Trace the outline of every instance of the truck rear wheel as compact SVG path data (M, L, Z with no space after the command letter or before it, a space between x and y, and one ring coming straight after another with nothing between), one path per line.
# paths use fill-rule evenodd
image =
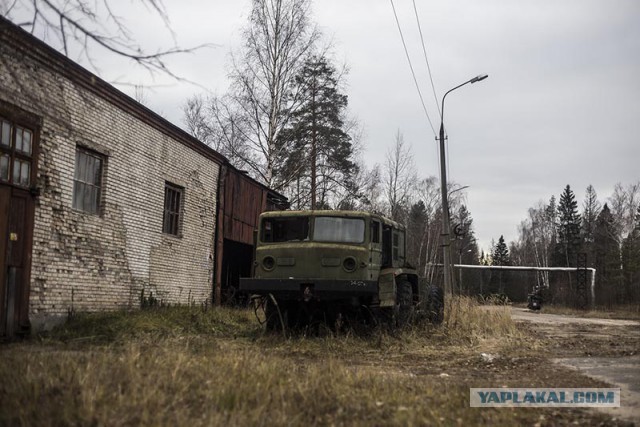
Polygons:
M441 324L444 319L444 293L442 289L437 286L433 285L429 287L428 300L428 306L427 308L429 321L434 324Z

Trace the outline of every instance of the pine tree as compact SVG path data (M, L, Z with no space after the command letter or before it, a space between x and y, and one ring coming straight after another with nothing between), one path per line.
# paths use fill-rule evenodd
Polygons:
M461 205L452 219L454 223L453 230L455 239L452 243L452 253L456 263L468 265L473 265L478 264L478 248L473 227L473 219L470 212L465 205ZM458 269L457 274L457 279L459 286L464 287L465 291L473 291L472 286L476 285L477 280L472 280L475 272L467 269Z
M478 260L478 248L473 227L473 219L470 212L465 205L461 205L453 219L455 221L454 228L455 237L454 246L455 251L458 253L458 261L463 264L477 264Z
M501 235L497 243L493 248L492 256L492 260L491 264L498 266L505 266L510 265L510 260L509 251L504 239L503 235Z
M580 247L581 216L578 212L578 205L574 193L568 184L561 195L558 207L558 243L556 247L556 265L575 266L576 260L576 256Z
M346 95L340 93L335 68L325 56L312 56L304 65L296 79L303 102L300 108L293 113L291 123L282 133L278 141L281 151L289 153L277 166L278 176L289 177L290 182L282 184L292 184L295 189L300 189L293 199L303 197L306 192L309 208L314 209L319 205L327 206L330 198L337 191L338 187L348 187L353 185L353 179L357 171L357 167L353 160L353 146L350 136L345 132L344 114L348 100Z
M625 296L625 301L640 301L640 205L635 216L634 227L627 237L624 241L622 247L622 262L624 278Z
M597 289L596 301L605 302L609 304L614 303L621 298L619 290L620 278L620 247L616 231L617 227L615 219L611 213L606 202L596 220L596 226L594 232L594 248Z
M506 266L511 264L510 260L509 251L506 243L504 239L503 235L501 235L496 244L492 248L491 261L491 265L498 266ZM498 278L498 293L501 295L505 294L505 286L509 281L509 276L508 272L499 271Z
M555 244L556 236L556 232L558 217L558 209L555 196L552 195L548 204L545 209L545 218L547 222L553 226L553 241Z
M587 255L587 261L589 265L593 265L594 259L593 249L594 235L596 220L602 208L600 202L598 201L596 192L592 185L589 185L586 190L585 197L583 204L583 209L581 229L582 237L583 250Z
M582 227L583 241L588 243L593 241L593 236L596 220L601 209L601 205L597 198L597 194L593 186L589 185L586 190L585 197L583 204Z
M479 264L482 265L489 265L489 262L486 257L484 250L481 250L479 261Z

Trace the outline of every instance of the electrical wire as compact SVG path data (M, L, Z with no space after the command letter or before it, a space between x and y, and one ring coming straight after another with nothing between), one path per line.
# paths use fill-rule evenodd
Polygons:
M432 76L430 65L428 59L426 48L420 22L415 0L413 0L413 6L417 24L419 31L424 57L427 67L430 81L436 105L440 118L442 118L442 113L440 110L440 106L436 92Z
M436 132L429 115L418 83L415 73L408 51L403 34L396 11L395 6L393 0L390 0L394 15L400 35L401 39L404 49L409 65L417 91L418 92L423 109L428 121L434 135L435 137Z

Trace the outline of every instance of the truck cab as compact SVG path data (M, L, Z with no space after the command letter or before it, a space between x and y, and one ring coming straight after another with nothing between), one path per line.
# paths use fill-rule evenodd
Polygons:
M284 311L293 311L301 305L323 306L331 311L343 312L353 308L366 307L370 308L393 307L400 303L413 305L419 301L418 277L415 270L406 263L406 234L402 225L373 213L354 211L316 211L288 211L268 212L261 215L257 234L253 277L240 280L240 289L251 294L272 298Z

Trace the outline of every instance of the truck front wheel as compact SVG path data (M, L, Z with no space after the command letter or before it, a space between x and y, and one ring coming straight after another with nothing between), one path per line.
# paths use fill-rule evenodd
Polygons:
M264 303L266 331L277 331L282 330L281 314L281 310L279 308L274 302L271 296L272 295L268 295Z
M397 323L399 327L404 327L412 321L414 312L413 297L413 291L411 283L405 280L397 282L397 296L396 300L397 304Z

